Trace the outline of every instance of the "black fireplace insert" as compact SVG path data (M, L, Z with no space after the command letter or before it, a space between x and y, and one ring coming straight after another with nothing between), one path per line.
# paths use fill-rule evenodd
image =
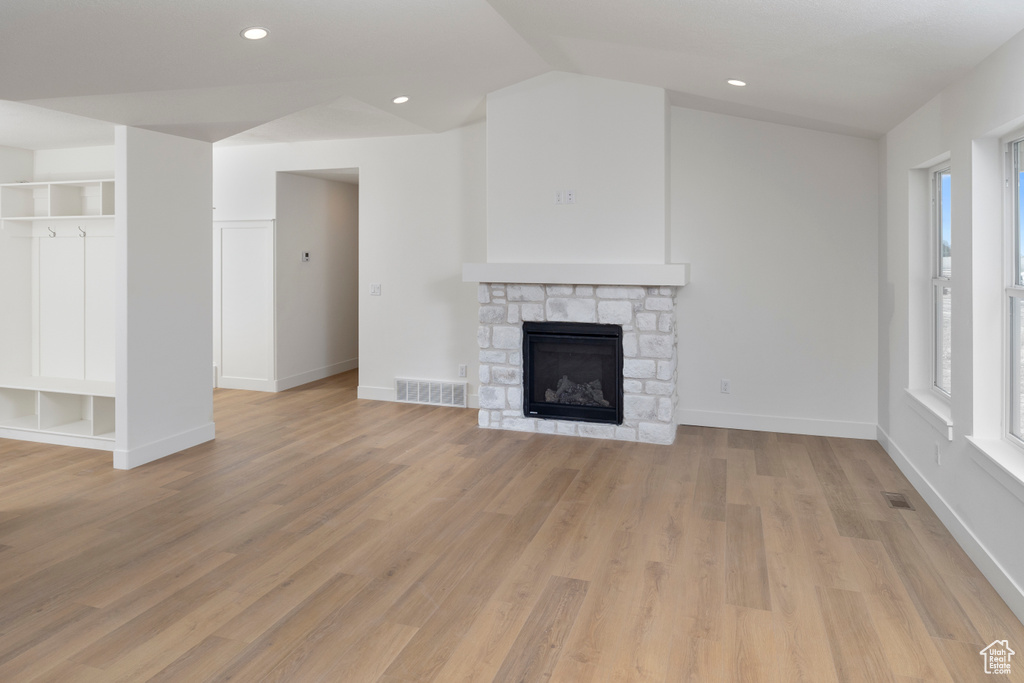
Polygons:
M524 400L524 416L612 424L623 424L622 343L622 328L618 325L552 322L525 322L523 326Z

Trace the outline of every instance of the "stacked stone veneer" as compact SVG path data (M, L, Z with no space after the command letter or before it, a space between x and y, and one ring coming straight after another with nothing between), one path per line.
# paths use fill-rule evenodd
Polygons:
M674 415L677 402L677 359L674 306L675 287L500 284L480 284L479 289L479 402L479 423L480 427L668 444L674 441L676 430ZM522 325L524 321L547 321L614 324L623 326L624 417L622 425L615 425L525 417L523 410L523 340Z

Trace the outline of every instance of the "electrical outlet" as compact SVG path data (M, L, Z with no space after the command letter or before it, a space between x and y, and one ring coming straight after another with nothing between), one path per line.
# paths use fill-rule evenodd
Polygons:
M458 375L461 379L467 377L467 364L460 364L458 367Z
M563 192L560 190L555 190L554 201L555 205L560 205L564 203L563 198Z
M370 296L381 296L381 284L370 284Z
M310 260L310 252L302 252L301 257L301 261L304 262L309 262Z
M574 190L565 190L565 204L576 204L576 195Z
M721 382L720 389L721 393L725 394L729 394L731 391L731 385L730 380L726 379L722 379Z

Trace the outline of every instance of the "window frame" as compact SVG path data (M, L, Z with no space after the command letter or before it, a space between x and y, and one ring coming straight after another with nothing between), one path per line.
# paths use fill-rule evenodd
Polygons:
M930 392L947 403L951 400L952 381L948 391L940 385L942 332L939 310L942 302L942 289L949 289L951 298L952 287L951 283L952 269L950 265L949 275L943 275L942 268L942 200L941 179L943 174L949 175L951 189L951 163L948 159L929 169L929 188L931 209L929 221L930 278L929 282L930 320ZM950 235L950 246L952 242L952 225Z
M1005 187L1006 193L1005 242L1004 277L1005 287L1003 291L1004 329L1002 337L1006 350L1003 355L1008 371L1004 372L1005 384L1003 388L1004 410L1004 434L1009 441L1020 448L1024 448L1024 425L1021 416L1021 392L1024 381L1020 358L1022 338L1020 329L1022 313L1020 309L1024 298L1024 269L1020 259L1022 246L1020 237L1021 223L1021 184L1020 173L1024 171L1024 165L1020 158L1024 151L1024 135L1019 131L1005 140L1006 174Z

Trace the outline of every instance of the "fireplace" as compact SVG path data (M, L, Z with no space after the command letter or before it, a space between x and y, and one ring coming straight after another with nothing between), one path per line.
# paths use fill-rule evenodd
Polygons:
M621 425L623 420L623 376L622 325L557 322L524 322L523 327L523 374L524 416Z
M479 422L485 428L668 444L674 441L676 429L674 414L677 401L677 372L675 302L676 286L640 286L501 283L492 281L479 284ZM619 337L609 345L617 351L596 353L601 374L614 364L616 380L600 379L601 400L595 400L597 385L581 388L597 379L594 367L579 377L576 356L608 329ZM552 345L539 351L554 351L554 359L538 364L535 346L523 341L536 330L566 332L577 339L564 346ZM586 407L606 410L581 412L572 401L594 404ZM685 282L685 277L668 273L665 279ZM565 378L561 391L567 402L558 401L559 382ZM536 386L537 372L549 377ZM531 365L536 378L527 387ZM572 266L559 266L556 272L572 271ZM555 410L556 414L542 414L541 410ZM547 399L550 389L556 400Z

